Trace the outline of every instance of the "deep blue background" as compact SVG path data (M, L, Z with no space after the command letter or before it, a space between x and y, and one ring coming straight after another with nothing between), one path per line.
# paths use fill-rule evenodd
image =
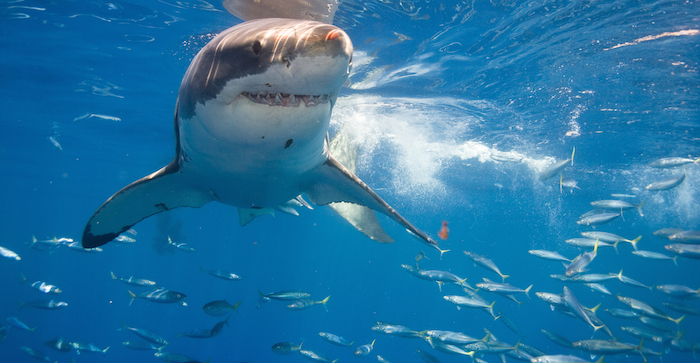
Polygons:
M700 230L699 166L688 165L686 181L674 190L650 193L643 186L680 171L651 169L647 162L666 156L700 157L700 33L700 5L691 1L534 1L474 2L400 1L343 2L334 22L348 32L355 45L355 72L336 106L332 130L348 125L362 143L358 175L415 225L435 236L443 220L450 222L451 235L440 247L453 250L442 259L383 216L384 225L397 243L383 246L362 236L326 206L302 211L299 217L280 215L258 219L246 227L238 227L236 209L219 204L173 211L137 224L137 245L107 245L101 254L85 254L62 248L51 254L27 248L31 238L80 237L86 221L101 203L120 188L168 163L173 155L172 115L180 81L193 55L217 33L239 22L217 3L154 1L136 2L0 1L0 98L2 102L0 144L0 245L21 254L22 261L0 260L0 318L16 316L37 330L28 332L12 329L0 346L0 361L28 361L18 347L24 345L41 350L60 362L95 362L95 355L56 352L41 344L58 336L110 348L103 362L156 361L149 353L123 349L121 341L140 339L126 331L116 331L122 323L157 331L172 343L167 350L214 362L303 362L302 355L275 356L269 348L279 341L305 342L304 347L344 361L354 360L350 350L332 346L318 338L318 331L334 332L359 345L376 340L374 353L394 362L417 362L416 348L433 352L425 342L384 336L370 330L376 321L388 321L417 329L456 330L480 338L485 328L512 345L521 338L480 310L457 309L441 297L462 292L454 286L442 287L413 277L399 267L424 250L423 268L449 270L475 283L498 276L472 264L461 251L470 250L491 258L517 287L534 285L530 302L521 306L499 296L482 292L527 335L522 340L550 354L572 354L550 342L539 331L546 328L574 340L589 339L593 330L582 322L560 315L534 296L534 291L561 292L563 284L548 277L564 270L559 263L539 260L526 252L530 249L550 249L572 257L582 252L563 243L586 229L574 223L594 199L609 199L612 193L636 194L635 203L644 201L643 216L632 210L613 223L597 228L631 238L641 235L640 249L664 252L665 241L652 236L654 230L669 227ZM680 284L700 289L699 261L680 258L678 262L647 260L631 254L627 243L618 250L602 249L590 267L594 273L619 272L649 285ZM125 285L109 279L109 272L152 279L166 287L187 294L187 307L129 300ZM209 328L221 319L205 315L201 308L207 301L222 299L243 302L220 336L206 340L176 338L176 333ZM330 295L327 312L319 306L298 313L275 301L256 309L258 291L305 290L318 300ZM603 305L598 314L622 342L639 343L618 328L632 323L608 316L602 309L625 307L613 296L604 296L578 284L570 287L585 306ZM20 282L20 274L60 286L68 308L57 311L19 309L19 303L46 297ZM555 181L539 182L536 174L550 162L569 157L574 146L577 156L565 175L577 179L582 190L560 193ZM197 249L195 254L158 252L152 241L164 238L158 222L182 225L167 232ZM658 307L670 300L659 291L634 288L612 280L605 285L614 293L641 299ZM700 342L699 317L689 315L679 326L690 343ZM200 268L232 270L244 279L224 282L200 272ZM494 150L524 155L523 163L498 163L487 157ZM663 362L687 362L692 354L668 352ZM445 363L467 359L434 352ZM663 34L695 29L689 36ZM617 358L638 363L639 355ZM664 347L644 342L649 348L663 352ZM85 117L91 113L120 119ZM700 309L696 299L685 303Z

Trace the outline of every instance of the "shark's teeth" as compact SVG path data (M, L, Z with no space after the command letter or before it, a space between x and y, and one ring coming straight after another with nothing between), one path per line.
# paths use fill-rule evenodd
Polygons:
M255 103L264 104L271 106L299 107L302 101L307 107L314 106L328 102L331 96L327 94L323 95L298 95L282 93L254 92L244 92L240 95Z

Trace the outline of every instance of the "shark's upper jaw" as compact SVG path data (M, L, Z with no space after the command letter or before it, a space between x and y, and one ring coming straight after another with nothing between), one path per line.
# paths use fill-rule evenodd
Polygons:
M302 105L308 107L312 107L321 104L329 102L331 97L331 94L315 95L299 95L283 93L257 92L249 92L245 91L238 96L241 97L246 98L254 103L267 105L269 106L298 107Z

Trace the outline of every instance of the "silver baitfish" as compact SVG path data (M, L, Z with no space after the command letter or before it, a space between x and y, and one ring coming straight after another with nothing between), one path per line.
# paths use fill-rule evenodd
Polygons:
M139 278L133 276L125 277L117 277L114 273L110 271L111 277L114 280L118 280L126 284L134 286L156 287L157 285L155 281Z
M26 306L28 306L45 310L55 310L63 308L68 306L68 303L60 301L55 300L43 300L35 301L27 303L20 302L20 309L22 309Z
M162 288L159 288L154 290L144 293L136 295L132 291L127 290L131 298L129 305L131 305L135 298L140 298L149 301L159 303L180 303L184 306L187 306L186 302L182 301L186 298L186 295L182 293Z

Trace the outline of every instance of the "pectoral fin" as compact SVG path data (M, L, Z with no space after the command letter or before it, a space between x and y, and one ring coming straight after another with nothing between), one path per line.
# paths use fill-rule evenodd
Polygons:
M304 190L314 204L325 205L330 203L347 202L361 205L382 213L388 216L430 245L437 247L437 243L423 232L419 230L398 213L361 180L349 171L330 154L329 159L315 170L310 182L304 186Z
M393 243L394 241L383 229L379 223L376 216L372 210L366 207L357 204L340 202L341 203L331 203L329 206L339 214L359 231L371 239L383 243Z
M394 241L384 230L372 210L364 206L356 204L340 202L341 203L331 203L329 206L359 231L371 239L383 243L393 243ZM351 136L351 134L346 128L342 128L329 143L329 148L330 152L339 163L346 167L350 173L355 174L357 166L358 144Z
M154 214L179 207L199 207L216 198L213 194L201 191L188 185L180 172L178 164L174 162L154 173L132 183L121 190L108 199L93 215L86 226L83 235L82 244L83 248L94 248L105 244L127 230L140 221Z

